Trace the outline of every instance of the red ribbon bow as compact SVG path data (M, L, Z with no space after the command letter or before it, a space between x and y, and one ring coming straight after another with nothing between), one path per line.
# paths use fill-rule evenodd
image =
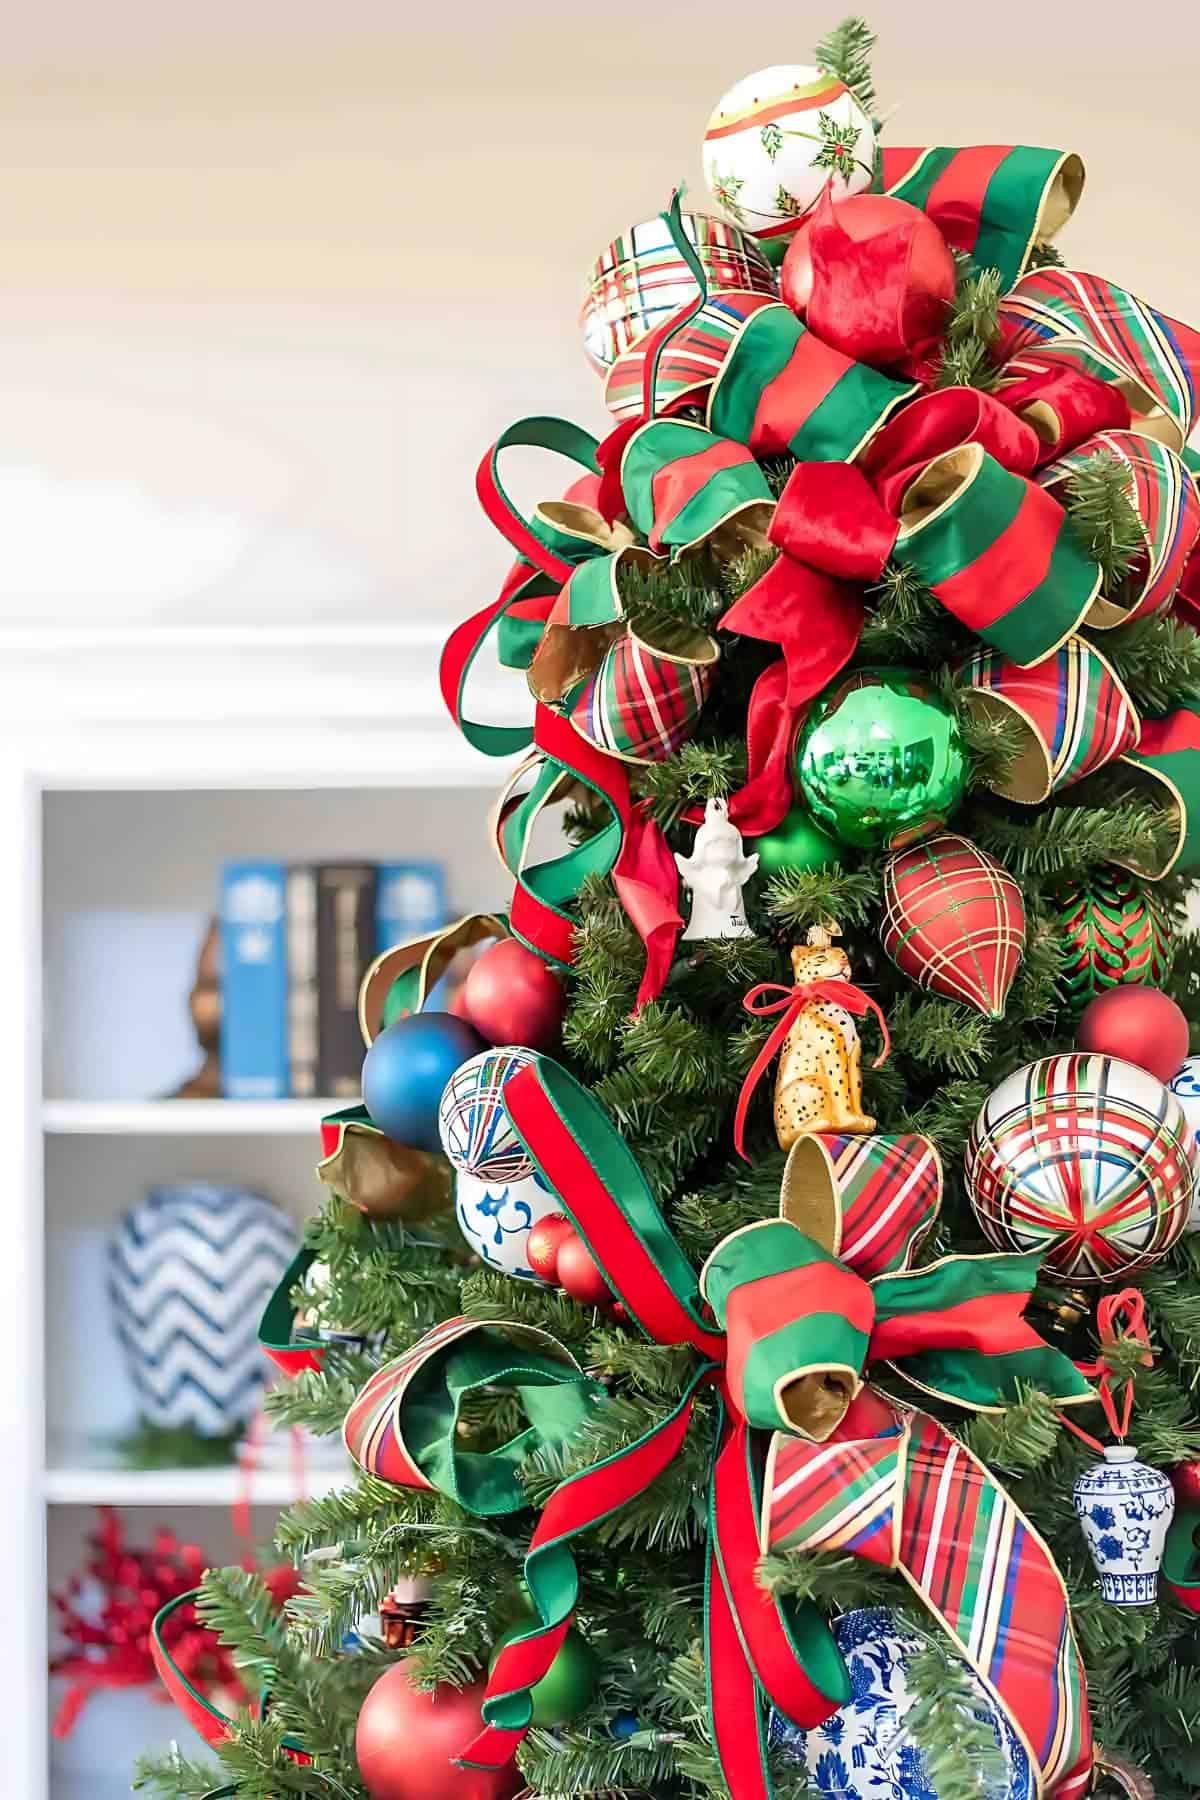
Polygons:
M739 1156L749 1161L744 1146L744 1127L750 1101L760 1078L806 1006L814 1002L829 1001L859 1019L871 1012L879 1021L884 1046L872 1066L878 1068L887 1060L891 1049L891 1041L885 1017L878 1002L845 978L830 978L792 986L775 983L762 983L751 989L742 1002L746 1011L759 1018L781 1015L755 1060L743 1083L736 1108L734 1124L734 1143Z

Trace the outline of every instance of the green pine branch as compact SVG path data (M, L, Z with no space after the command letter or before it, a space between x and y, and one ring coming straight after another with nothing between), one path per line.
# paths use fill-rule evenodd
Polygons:
M1068 517L1092 558L1101 566L1104 595L1117 596L1123 591L1125 581L1135 561L1146 553L1146 532L1129 495L1129 474L1123 462L1102 451L1090 456L1066 479L1064 501Z
M1023 1387L1018 1400L999 1413L979 1413L959 1430L964 1443L982 1461L995 1470L1023 1474L1040 1468L1057 1448L1062 1429L1051 1397L1035 1389Z
M814 53L817 67L842 81L870 120L876 121L878 113L878 100L872 72L872 56L878 39L864 18L857 16L848 16L819 40Z
M993 268L975 269L968 259L958 256L958 282L948 315L937 380L937 386L963 385L988 391L996 386L1000 374L992 358L999 331L999 307L1003 292L1001 272Z
M1192 627L1170 616L1160 614L1137 620L1114 631L1095 635L1095 643L1125 685L1139 711L1152 716L1162 716L1180 706L1200 705L1200 637Z

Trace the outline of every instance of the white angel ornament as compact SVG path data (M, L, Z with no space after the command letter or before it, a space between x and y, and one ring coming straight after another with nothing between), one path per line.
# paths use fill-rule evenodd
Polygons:
M744 855L740 831L729 821L726 800L712 797L706 801L704 822L697 831L691 856L674 855L677 867L692 896L691 915L683 937L688 940L753 936L745 914L742 889L758 868L759 854Z

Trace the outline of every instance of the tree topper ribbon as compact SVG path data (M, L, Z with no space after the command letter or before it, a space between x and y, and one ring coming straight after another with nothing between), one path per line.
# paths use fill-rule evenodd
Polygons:
M889 1565L902 1568L1013 1720L1042 1772L1042 1793L1079 1794L1091 1763L1086 1708L1061 1578L1044 1547L986 1470L975 1472L966 1543L942 1518L938 1492L955 1490L961 1447L935 1422L863 1387L865 1363L886 1358L920 1386L969 1406L1001 1407L1030 1379L1074 1405L1092 1393L1069 1360L1043 1342L1021 1316L1038 1271L1036 1254L954 1258L911 1272L905 1266L920 1232L899 1233L893 1260L881 1263L877 1244L887 1225L855 1233L885 1271L872 1281L785 1216L734 1232L709 1258L700 1283L655 1203L636 1160L598 1103L556 1062L541 1056L506 1088L508 1116L542 1176L553 1186L637 1329L653 1342L690 1345L702 1360L675 1409L634 1443L561 1482L543 1510L531 1537L524 1573L537 1615L497 1658L482 1705L484 1729L459 1759L468 1766L501 1767L510 1759L532 1721L531 1690L547 1672L569 1625L579 1589L571 1540L637 1496L669 1466L684 1441L699 1393L715 1388L719 1426L710 1486L706 1640L713 1735L734 1800L767 1800L763 1697L801 1726L819 1723L850 1698L845 1666L817 1609L776 1602L756 1584L757 1557L772 1530L775 1489L761 1494L759 1469L771 1432L821 1451L830 1495L841 1492L863 1454L880 1470L872 1492L891 1517L911 1511L919 1541L947 1538L944 1555L974 1558L986 1541L986 1518L1004 1512L1011 1525L991 1566L1001 1592L1010 1583L1021 1603L996 1610L972 1585L952 1607L940 1588L942 1561L887 1530ZM384 1479L438 1488L470 1507L492 1491L484 1480L466 1498L461 1478L430 1460L430 1442L454 1444L451 1411L431 1430L428 1396L451 1387L429 1364L446 1353L444 1326L369 1382L347 1416L346 1443L359 1465ZM916 1482L906 1449L919 1436L934 1473ZM523 1397L531 1431L540 1429L527 1390ZM415 1368L422 1406L409 1413ZM492 1342L521 1328L489 1325ZM560 1368L559 1383L584 1380Z

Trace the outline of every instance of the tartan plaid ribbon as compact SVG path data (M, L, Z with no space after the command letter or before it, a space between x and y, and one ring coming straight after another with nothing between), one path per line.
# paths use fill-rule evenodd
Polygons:
M1200 332L1164 314L1116 283L1083 272L1045 267L1023 275L1001 301L998 357L1007 370L1071 369L1117 387L1146 435L1163 439L1178 453L1186 442L1197 414L1197 381L1200 376Z
M891 1045L886 1019L878 1003L869 995L848 980L833 978L789 986L775 983L758 984L744 996L743 1007L755 1018L776 1017L776 1022L746 1076L739 1094L734 1121L734 1142L737 1153L749 1162L744 1145L745 1124L750 1102L759 1081L806 1007L819 1002L827 1002L858 1018L874 1013L882 1032L883 1047L873 1066L878 1067L888 1058Z
M784 1218L759 1222L724 1239L697 1278L653 1199L636 1160L598 1103L558 1063L541 1056L505 1090L510 1119L543 1178L552 1184L637 1328L653 1342L691 1345L701 1361L675 1408L634 1443L562 1481L543 1510L530 1540L524 1572L537 1615L495 1662L483 1704L483 1730L459 1759L467 1766L495 1768L506 1764L530 1725L532 1688L545 1676L569 1625L578 1590L571 1540L643 1492L678 1454L703 1391L716 1390L718 1430L710 1485L706 1644L713 1735L734 1800L766 1800L763 1698L802 1726L820 1722L850 1698L846 1670L823 1619L814 1607L782 1608L756 1584L761 1528L760 1462L770 1432L812 1444L832 1444L847 1418L862 1419L863 1370L870 1358L892 1358L913 1378L968 1405L1003 1406L1023 1380L1037 1379L1070 1404L1091 1394L1072 1364L1040 1339L1021 1316L1037 1273L1036 1255L951 1259L923 1270L906 1270L917 1232L900 1231L880 1273L867 1283L849 1261ZM1088 1735L1079 1669L1058 1574L1004 1493L982 1469L976 1483L980 1502L1020 1524L996 1562L998 1580L1016 1585L1021 1601L1004 1623L1008 1643L1058 1641L1059 1661L1038 1661L1039 1687L1005 1676L994 1683L1000 1703L1028 1742L1038 1746L1049 1706L1061 1701L1064 1723L1057 1756L1042 1752L1049 1792L1077 1793L1059 1771L1089 1766ZM487 1481L469 1490L437 1448L455 1444L452 1405L430 1408L430 1396L464 1386L433 1377L422 1345L364 1388L347 1421L346 1443L363 1465L382 1477L453 1492L463 1505L496 1503ZM995 1609L980 1584L959 1602L962 1631L983 1634ZM957 1531L950 1513L940 1528L946 1557L972 1560L979 1551ZM424 1341L435 1361L471 1324L458 1320ZM878 1428L884 1452L894 1456L898 1415L891 1409ZM422 1406L408 1419L404 1402L416 1363ZM919 1576L914 1582L937 1617L942 1596Z

